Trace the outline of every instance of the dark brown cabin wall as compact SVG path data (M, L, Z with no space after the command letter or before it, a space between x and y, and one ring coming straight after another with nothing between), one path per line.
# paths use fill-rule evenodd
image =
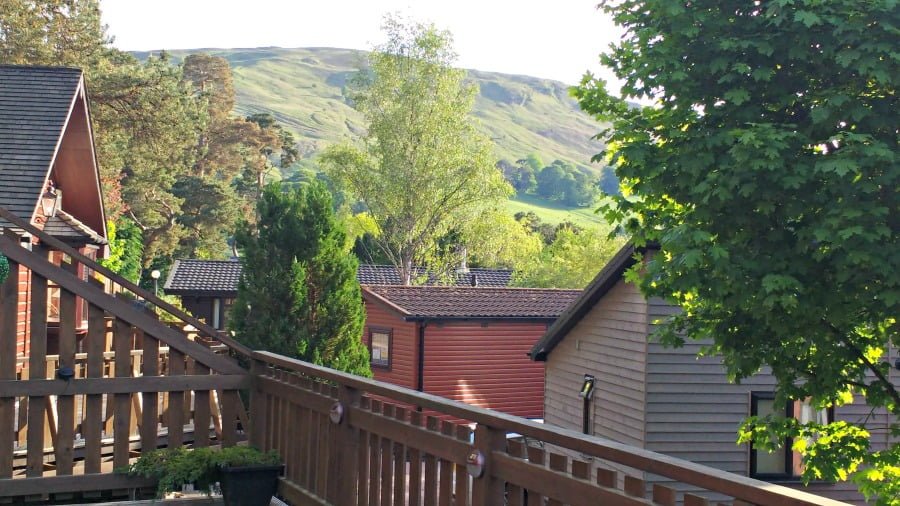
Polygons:
M192 315L208 324L212 325L213 321L212 314L213 298L206 296L202 297L190 296L182 296L181 298L183 307Z
M418 335L416 322L405 322L401 316L377 303L366 301L366 321L362 338L364 342L368 347L370 328L392 330L391 355L391 366L389 370L381 367L371 367L375 380L383 381L413 389L417 388Z
M532 362L527 354L546 329L546 323L531 323L490 321L485 328L481 322L447 323L441 325L430 322L426 329L425 345L424 388L426 392L519 416L538 418L543 417L543 394L544 362Z

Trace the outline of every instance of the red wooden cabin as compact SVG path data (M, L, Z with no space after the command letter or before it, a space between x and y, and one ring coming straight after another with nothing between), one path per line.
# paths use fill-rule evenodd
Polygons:
M362 286L367 315L363 339L369 348L373 373L376 379L479 406L529 418L543 418L544 366L529 360L528 353L547 328L582 291L576 290L482 287L414 286Z
M101 193L99 173L95 155L83 74L80 69L0 65L0 206L64 242L90 258L102 258L106 241L105 216ZM26 269L19 269L19 312L16 355L23 356L28 354L30 310L26 302L30 283L30 272ZM51 284L48 288L48 353L55 353L59 317L59 289ZM42 248L42 244L0 218L0 227L19 236L21 241L33 248ZM76 302L76 332L83 333L87 326L87 307L79 298ZM50 257L58 264L62 259L61 253L49 251ZM88 273L80 266L78 275L86 279Z

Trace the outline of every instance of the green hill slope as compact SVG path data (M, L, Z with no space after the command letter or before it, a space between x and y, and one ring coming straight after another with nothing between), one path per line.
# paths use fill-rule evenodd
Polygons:
M251 49L203 49L170 51L171 56L179 58L191 53L202 52L226 57L232 66L237 97L237 113L270 112L297 134L302 156L308 160L325 145L340 140L358 138L364 128L359 114L346 104L341 90L347 78L359 68L366 55L363 51L329 48L255 48ZM590 158L603 147L591 138L601 128L594 120L579 110L576 102L568 94L568 87L560 82L519 75L511 75L472 70L468 76L480 89L474 111L486 132L495 141L497 158L514 161L530 153L538 153L546 163L559 159L590 168ZM147 54L137 53L138 58Z

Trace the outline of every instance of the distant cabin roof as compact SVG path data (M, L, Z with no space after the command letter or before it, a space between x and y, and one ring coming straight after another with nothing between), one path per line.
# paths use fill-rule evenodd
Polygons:
M215 260L181 259L174 263L164 286L165 293L176 295L203 295L229 297L236 294L242 267L237 260ZM470 286L475 281L480 287L502 287L510 284L511 270L471 268L468 273L455 273L455 280L458 285ZM400 284L400 277L394 266L361 264L357 272L357 278L361 285L383 285ZM424 268L417 268L415 277L420 277L426 272ZM435 284L436 278L431 275L425 282Z
M513 271L505 269L469 268L464 271L457 271L450 274L451 280L456 286L483 286L504 287L509 285ZM359 283L365 285L401 285L400 275L394 266L384 265L360 264L357 276ZM418 285L433 285L438 284L438 277L423 267L413 267L413 278L419 280Z
M74 68L0 65L0 205L25 220L30 221L44 187L47 176L82 77L82 71Z
M424 319L450 320L455 319L526 319L549 320L556 319L570 303L577 298L581 290L452 286L363 286L363 296L368 300L381 303L396 311L409 320Z

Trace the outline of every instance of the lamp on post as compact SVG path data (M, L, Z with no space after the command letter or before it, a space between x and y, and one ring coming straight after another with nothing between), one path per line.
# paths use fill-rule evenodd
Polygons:
M161 275L160 271L155 269L151 271L150 275L151 277L154 281L154 293L158 298L158 281Z
M56 212L61 208L62 191L56 188L53 181L49 181L48 184L47 189L41 198L41 207L44 217L48 220L56 215Z

